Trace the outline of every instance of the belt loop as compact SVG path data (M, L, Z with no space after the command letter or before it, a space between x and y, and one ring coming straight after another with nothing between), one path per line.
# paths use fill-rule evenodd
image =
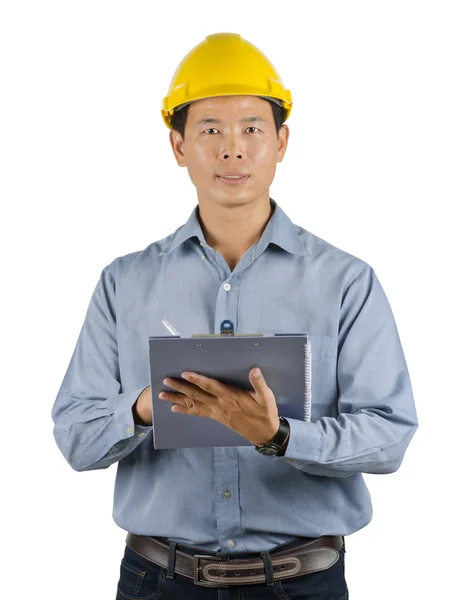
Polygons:
M274 584L273 568L270 553L270 551L265 551L261 553L264 564L265 573L266 581L266 586L273 586Z
M175 577L174 568L175 570L176 552L176 546L177 544L173 542L169 542L168 553L168 561L166 579L174 579Z

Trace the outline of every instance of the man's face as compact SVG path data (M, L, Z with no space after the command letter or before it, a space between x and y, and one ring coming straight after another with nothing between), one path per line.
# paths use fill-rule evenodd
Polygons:
M270 186L275 176L276 163L282 161L287 145L289 133L288 127L284 123L277 137L272 109L269 102L255 96L242 95L238 96L221 96L195 101L189 106L184 141L177 131L171 129L170 140L178 165L187 167L189 175L197 190L198 198L218 203L227 206L242 206L262 197L268 199ZM236 185L227 184L218 177L226 172L242 172L250 177Z

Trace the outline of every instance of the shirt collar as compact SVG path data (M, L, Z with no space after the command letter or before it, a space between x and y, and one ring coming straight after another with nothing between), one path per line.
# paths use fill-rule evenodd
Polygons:
M270 198L271 205L275 207L273 212L258 243L262 251L271 243L275 244L287 251L296 255L306 255L306 249L299 237L300 229L295 225L292 222L276 201ZM176 233L169 243L164 251L167 254L171 253L175 248L190 238L196 237L202 245L207 245L198 217L198 203L190 215L187 221Z

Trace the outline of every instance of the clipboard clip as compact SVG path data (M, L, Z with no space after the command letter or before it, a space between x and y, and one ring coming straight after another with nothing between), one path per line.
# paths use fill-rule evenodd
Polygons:
M220 327L220 335L230 335L234 336L234 324L231 320L227 319L226 319L221 322Z
M192 334L191 336L192 338L211 337L220 337L224 336L241 337L264 337L264 333L260 332L248 333L235 333L234 328L234 324L230 319L226 319L221 322L220 327L220 333L210 334Z

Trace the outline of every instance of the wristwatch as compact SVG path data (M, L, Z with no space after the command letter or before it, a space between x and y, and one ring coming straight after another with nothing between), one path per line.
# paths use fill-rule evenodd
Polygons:
M258 445L255 446L255 449L262 454L268 456L273 456L278 455L287 437L290 432L290 425L288 421L283 417L279 416L280 422L279 429L271 440L264 444Z

